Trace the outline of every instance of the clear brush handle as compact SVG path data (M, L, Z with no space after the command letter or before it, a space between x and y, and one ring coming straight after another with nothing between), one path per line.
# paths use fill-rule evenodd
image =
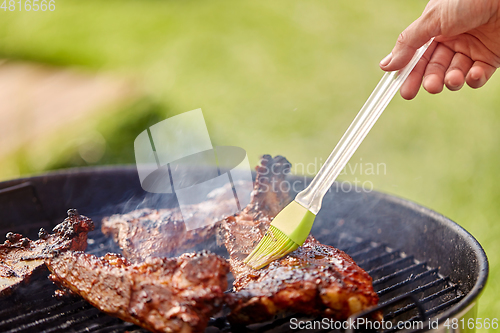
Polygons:
M433 40L433 39L417 50L410 62L401 71L386 72L351 124L318 173L307 188L298 194L295 200L316 215L320 209L323 197L352 156L401 86Z

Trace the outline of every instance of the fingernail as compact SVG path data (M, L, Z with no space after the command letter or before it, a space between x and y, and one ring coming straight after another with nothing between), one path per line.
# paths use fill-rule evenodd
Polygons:
M471 74L471 78L474 80L479 81L482 77L481 73L480 73L476 71L472 71Z
M380 65L385 67L386 66L389 64L392 59L392 52L389 54L384 58L380 61Z
M471 78L476 81L480 81L482 80L487 78L482 74L484 73L479 73L476 71L475 71L471 73Z
M422 84L421 84L424 89L426 89L426 86L427 76L424 76L422 80Z

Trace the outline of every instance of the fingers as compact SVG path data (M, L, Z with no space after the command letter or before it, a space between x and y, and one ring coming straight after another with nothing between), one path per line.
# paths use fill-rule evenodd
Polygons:
M497 68L480 61L473 62L468 56L460 53L456 53L443 45L438 43L433 53L431 48L427 51L432 54L430 58L426 52L402 86L400 90L401 96L405 99L409 100L414 98L417 94L421 85L431 94L440 93L443 89L444 84L450 91L456 91L462 88L465 82L472 88L479 88L483 86L493 74Z
M444 82L447 88L452 91L456 91L462 88L465 82L465 78L467 74L471 68L473 61L468 57L461 53L455 53L452 60L450 65L445 75Z
M421 85L423 76L422 75L426 65L427 61L421 58L413 70L407 78L403 84L400 89L400 93L403 98L407 100L410 100L416 97L417 94Z
M426 51L405 81L400 89L400 93L403 98L409 100L413 99L417 94L422 83L423 76L427 65L431 56L436 48L437 44L433 42Z
M434 94L439 93L443 90L444 82L445 75L451 63L454 56L455 52L450 49L442 44L438 44L427 65L425 71L422 85L429 93Z
M477 61L475 62L467 56L461 53L457 53L441 43L433 43L422 57L408 77L400 89L401 96L406 99L413 99L417 94L421 85L431 94L441 93L445 84L449 90L454 91L461 89L465 82L473 88L478 88L484 85L493 74L496 68L483 62Z
M483 62L479 61L475 61L471 68L467 74L465 80L470 87L475 89L482 87L493 74L495 72L496 68Z
M422 15L400 34L395 46L391 53L380 62L380 67L386 71L392 71L401 69L410 61L416 50L422 46L433 37L439 34L439 30L440 30L438 22L435 18L434 12L429 12L432 14L426 15Z

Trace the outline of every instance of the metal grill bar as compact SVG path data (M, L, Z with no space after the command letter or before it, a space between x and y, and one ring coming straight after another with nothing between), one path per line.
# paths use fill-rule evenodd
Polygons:
M119 323L121 324L116 324L105 328L94 331L92 332L101 333L120 333L126 331L130 333L137 332L144 332L141 330L135 330L131 331L130 328L136 327L134 325L127 323Z
M418 269L425 269L426 263L422 263L424 264L414 264L412 265L399 270L391 274L385 276L374 281L373 280L373 285L375 286L383 283L394 278L398 277L410 272L414 271Z
M108 326L104 327L100 327L92 328L91 332L97 333L122 332L128 331L129 333L136 332L147 332L147 331L140 329L133 329L138 327L132 324L115 319L114 320L109 322ZM89 330L81 330L77 332L89 332Z
M433 275L437 273L437 269L433 269L433 270L426 271L422 273L420 273L413 277L411 277L401 282L395 284L389 287L382 289L377 292L379 296L383 295L398 288L400 288L415 282L420 279L422 279L431 275Z
M392 272L398 267L407 264L413 264L413 259L414 261L413 255L408 257L399 258L397 259L382 265L378 267L367 271L367 273L371 275L371 276L375 275L375 273L381 272L385 270L392 271ZM385 276L380 277L384 279Z
M451 286L433 294L422 299L421 302L423 303L428 302L442 295L447 294L447 293L456 291L457 287L456 285L453 285Z
M11 318L6 314L2 314L2 317L6 318L8 318L3 320L0 324L0 329L4 329L7 327L11 327L17 323L20 322L26 322L31 317L35 317L38 315L44 315L53 311L58 310L56 309L65 303L61 302L57 304L56 304L43 308L30 311L28 315L24 314L24 313ZM41 302L36 302L39 303L43 303Z
M433 315L445 309L461 300L465 295L460 295L456 297L437 306L427 311L426 310L426 315L429 316Z
M448 283L449 281L450 280L446 277L447 278L439 278L422 286L416 288L411 292L416 293L421 292L426 290L439 284L444 283Z
M360 257L367 258L370 253L375 252L378 250L384 251L383 250L383 245L381 244L379 244L375 246L372 245L374 244L367 243L368 247L365 248L351 254L349 255L355 260ZM349 251L349 250L350 249L346 250Z
M386 247L384 254L377 251L384 245L370 243L366 246L372 248L356 249L356 256L367 255L357 263L374 277L373 284L381 300L379 306L384 313L384 320L398 321L402 318L407 321L422 320L421 314L411 314L417 307L417 303L425 310L425 319L436 314L459 301L462 297L457 285L450 282L448 277L440 276L437 268L429 268L426 262L417 262L413 256L404 256L398 251ZM390 309L399 298L418 294L422 295L414 301L394 309ZM372 264L382 262L385 259L390 260L377 266ZM396 327L384 333L398 331Z
M58 310L57 314L45 316L44 318L36 320L30 323L19 326L4 333L13 333L26 331L29 332L33 332L33 328L37 326L37 330L44 329L55 321L59 321L56 326L60 327L63 326L66 322L64 318L71 313L79 313L84 310L89 308L91 305L82 300L77 302L73 303L68 306L67 304L63 304L64 308L60 309L57 309L58 307L47 313L49 314L54 311Z
M104 329L105 330L114 329L115 325L116 326L124 327L124 322L116 318L107 315L101 312L98 312L95 317L90 324L83 324L73 327L73 333L82 333L91 331L92 332L98 332Z
M399 251L394 251L392 252L386 252L368 259L357 261L358 265L362 265L367 267L367 268L371 269L374 268L370 266L380 265L377 263L387 262L388 260L391 261L397 256L399 256Z
M418 280L432 275L435 275L437 270L430 270L417 275L414 279L404 281L378 291L377 293L379 296L387 294L387 293L396 289L407 285L413 283ZM438 279L433 281L422 286L415 288L410 292L408 292L413 294L424 291L427 289L437 285L437 282L441 282L446 279ZM391 300L387 301L388 302Z
M9 307L5 309L0 311L0 318L8 318L0 323L0 328L1 328L3 324L7 323L15 319L16 318L11 316L15 316L15 314L19 313L20 310L24 310L26 307L21 304L16 304L18 305L9 306ZM40 299L33 301L33 305L43 304L43 301Z

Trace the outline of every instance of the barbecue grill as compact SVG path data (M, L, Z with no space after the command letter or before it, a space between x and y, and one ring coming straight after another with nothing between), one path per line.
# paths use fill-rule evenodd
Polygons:
M380 298L379 306L367 312L382 311L385 320L392 323L405 322L409 325L381 330L385 332L426 330L445 331L446 319L476 318L478 297L487 280L488 266L486 255L478 242L460 226L443 216L409 201L377 192L364 192L353 188L350 192L338 191L335 185L324 198L323 207L317 217L312 233L320 241L347 251L373 278L374 288ZM118 250L111 240L103 236L99 229L100 218L111 214L127 212L136 208L175 204L171 194L150 195L142 190L135 167L101 167L74 169L0 183L0 234L15 230L35 240L40 227L50 229L65 218L67 209L76 208L81 214L91 217L97 224L97 229L89 234L88 252L98 255ZM52 296L57 288L47 279L47 271L34 276L29 283L20 287L11 294L0 299L0 332L147 332L141 328L104 314L80 298L68 296L59 299ZM294 314L278 317L272 321L243 327L230 327L223 313L211 320L206 332L298 332L290 327L290 319L297 318L303 322L322 320ZM290 177L295 189L301 190L309 179ZM438 329L429 326L429 320L440 323ZM222 248L212 248L224 256ZM368 312L358 316L369 316Z

